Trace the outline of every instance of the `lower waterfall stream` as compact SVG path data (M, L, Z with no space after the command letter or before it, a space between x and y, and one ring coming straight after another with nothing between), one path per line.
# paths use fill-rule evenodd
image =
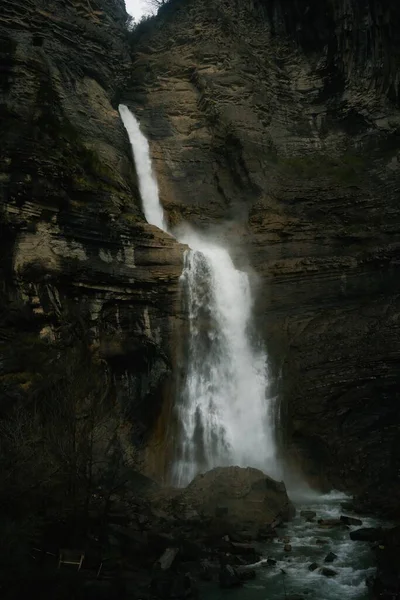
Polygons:
M275 399L270 396L266 352L251 327L252 300L248 274L236 269L226 249L187 229L184 235L177 235L178 240L189 245L191 250L186 253L181 281L185 291L189 321L189 333L186 374L178 403L180 433L179 448L173 468L174 484L185 485L198 473L218 466L236 465L257 467L273 477L281 479L281 471L276 457L275 436ZM344 496L333 493L328 495L310 495L296 501L297 517L282 529L282 537L290 540L291 550L285 553L282 538L259 547L260 553L277 561L275 567L259 568L257 579L236 590L227 592L233 600L277 600L282 598L320 600L364 600L368 595L365 578L373 572L373 558L368 543L350 541L348 529L343 527L321 528L316 521L310 523L300 516L300 510L316 511L317 519L336 519L343 513L340 504ZM120 105L119 110L130 140L137 170L144 211L147 221L167 231L166 222L158 194L157 182L152 171L149 145L135 118L126 106ZM207 588L208 600L224 598L227 591ZM337 556L331 564L323 562L330 551ZM323 566L332 569L335 574L330 577L322 573ZM374 526L372 519L364 519L364 526ZM308 568L312 562L319 566L313 572Z
M337 519L344 513L341 504L346 497L336 492L325 495L311 495L296 502L296 517L284 527L280 529L280 537L266 544L258 544L261 556L276 560L276 566L262 566L257 569L257 579L245 583L244 587L234 590L229 590L229 597L233 600L281 600L285 598L289 600L366 600L371 597L365 580L375 572L373 553L368 542L353 542L349 537L349 529L343 527L322 528L318 524L317 519ZM220 590L210 586L205 588L207 600L220 600L226 597L226 590ZM304 510L313 511L317 514L314 522L307 522L299 513ZM363 518L363 527L376 527L377 523L373 518ZM321 573L321 568L327 568L335 572L335 576L326 576ZM329 553L335 554L336 558L331 562L324 562ZM293 547L289 553L284 550L285 540ZM319 566L311 572L308 567L314 563ZM358 528L351 526L350 530Z

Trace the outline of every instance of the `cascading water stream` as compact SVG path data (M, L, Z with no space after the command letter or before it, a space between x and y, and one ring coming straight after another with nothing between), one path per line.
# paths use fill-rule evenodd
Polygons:
M164 212L159 199L158 185L153 173L149 145L147 139L141 131L139 124L134 116L126 106L121 104L119 108L120 115L128 134L131 145L139 182L139 187L142 200L142 206L147 222L156 226L163 230L167 229Z
M273 424L273 400L268 397L268 383L266 355L261 345L253 341L251 333L252 299L249 278L245 272L236 269L226 249L208 241L191 232L179 238L194 249L186 255L182 281L186 289L187 306L189 321L188 362L185 385L180 398L179 407L181 428L180 454L175 464L175 480L179 485L187 484L199 470L206 470L218 466L236 465L257 467L277 477Z
M185 264L181 279L186 292L189 325L188 356L185 382L178 401L179 421L179 447L173 470L175 483L185 485L200 471L219 466L233 465L258 467L273 476L278 476L274 438L274 422L273 399L268 397L267 355L251 334L252 299L249 278L245 272L236 269L226 249L201 237L187 228L177 239L191 247L185 256ZM159 198L157 183L152 171L149 145L134 116L125 105L120 105L119 110L130 139L137 171L145 216L148 222L167 231L166 221Z

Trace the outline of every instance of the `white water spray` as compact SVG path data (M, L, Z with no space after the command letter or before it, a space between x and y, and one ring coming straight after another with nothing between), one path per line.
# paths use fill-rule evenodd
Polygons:
M245 272L236 269L227 250L203 239L191 232L180 239L194 249L186 255L182 279L186 289L189 323L188 359L185 386L181 396L179 408L181 425L180 454L175 465L175 480L179 485L187 484L198 472L218 466L238 465L258 467L273 476L278 476L273 427L274 420L273 399L268 398L268 383L266 354L251 331L252 299L249 278Z
M189 321L189 335L185 379L178 403L179 418L178 451L174 466L174 482L184 486L199 472L218 466L236 465L257 467L276 477L280 475L277 468L274 435L274 399L269 397L269 390L266 353L251 331L252 299L249 278L245 272L236 269L227 250L187 229L185 233L177 236L180 242L187 243L192 249L186 253L184 268L181 279L185 288ZM131 142L136 165L145 216L148 222L166 230L164 214L159 199L157 184L152 171L148 142L141 132L137 121L126 106L120 105L119 110Z

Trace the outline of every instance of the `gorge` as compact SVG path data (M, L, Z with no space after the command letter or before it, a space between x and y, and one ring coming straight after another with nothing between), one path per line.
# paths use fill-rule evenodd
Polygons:
M33 534L20 515L31 514L32 532L46 514L58 515L92 503L92 493L113 488L138 470L160 483L187 483L196 471L229 464L258 467L279 480L291 472L322 493L334 489L354 497L352 506L362 513L397 520L399 511L399 189L399 6L388 0L168 0L155 15L129 31L123 0L38 0L34 2L4 0L0 23L0 112L2 145L0 167L0 355L1 511L19 532L9 539L29 539ZM324 518L340 513L337 497L321 511ZM140 159L131 160L129 139L143 144ZM13 556L4 533L4 571Z

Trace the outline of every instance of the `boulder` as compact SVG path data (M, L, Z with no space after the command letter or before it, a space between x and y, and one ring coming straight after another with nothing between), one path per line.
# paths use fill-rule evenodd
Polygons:
M219 579L220 587L226 589L242 586L242 582L238 574L234 568L230 565L222 565L219 574Z
M320 572L321 572L321 574L327 577L333 577L337 575L337 573L335 570L325 567L323 567Z
M284 552L286 553L291 552L292 548L291 544L285 544L284 547Z
M375 542L382 540L384 536L384 531L380 528L361 528L354 531L350 532L350 539L354 541Z
M342 515L341 517L340 515L340 521L347 525L361 526L363 524L361 520L357 518L353 517L346 516Z
M257 535L257 539L261 541L272 540L270 539L276 538L278 534L277 533L274 524L270 524L272 525L264 525L259 528Z
M311 522L316 518L316 511L304 510L300 512L300 516L303 517L306 521Z
M240 580L244 582L245 581L256 579L256 573L255 569L251 568L248 566L241 566L236 569L236 572Z
M175 548L171 547L173 548L167 548L157 562L158 562L160 567L162 571L170 569L175 559L179 552L179 548Z
M231 546L230 550L232 554L241 555L249 555L253 557L255 557L257 554L255 547L253 545L244 543L237 543L231 542L230 546Z
M200 562L200 567L199 576L202 581L212 581L215 568L213 564L208 560L205 559Z
M196 582L193 578L189 573L181 574L179 573L174 576L172 583L171 590L171 597L175 599L194 599L198 598L198 591L197 587Z
M164 600L171 598L178 599L193 599L198 597L198 592L195 580L192 577L189 573L177 573L172 570L162 570L159 563L156 563L154 568L150 586L150 592L152 597Z
M209 522L211 527L217 522L226 524L227 528L233 530L246 530L251 537L256 537L260 529L279 522L290 519L295 515L295 510L287 495L284 483L276 481L266 475L262 471L252 468L228 467L221 467L197 476L185 489L182 494L182 498Z
M316 570L317 569L319 565L318 564L314 562L309 565L308 570L312 572Z
M331 552L325 557L324 562L326 563L330 563L337 559L337 555L332 552Z
M322 528L326 528L328 529L338 527L345 527L345 524L339 519L319 519L318 522L318 526Z

